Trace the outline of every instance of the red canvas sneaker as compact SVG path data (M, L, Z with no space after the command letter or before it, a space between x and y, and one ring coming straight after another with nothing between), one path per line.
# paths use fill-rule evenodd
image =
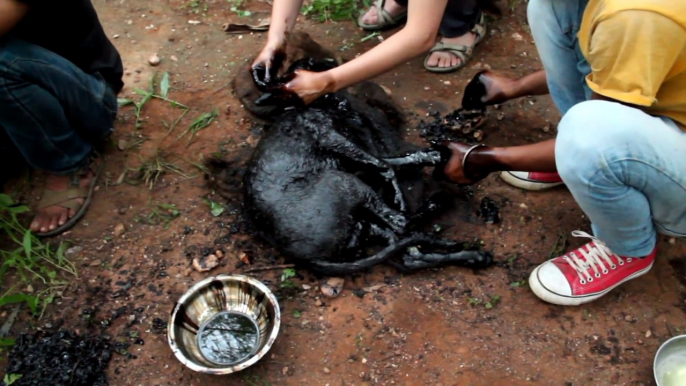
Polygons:
M584 232L576 231L572 233L575 237L585 237L592 238L591 242L562 256L550 260L536 267L529 278L530 288L538 297L547 302L559 305L578 305L590 302L604 295L621 284L645 274L652 268L656 253L656 247L648 256L641 258L633 258L623 257L615 254L602 242Z
M526 190L543 190L555 187L564 184L558 173L554 172L528 172L506 171L500 173L500 177L506 182L511 185Z

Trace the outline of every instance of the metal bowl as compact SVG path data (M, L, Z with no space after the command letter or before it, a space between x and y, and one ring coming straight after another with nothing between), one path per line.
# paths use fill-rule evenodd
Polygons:
M168 328L168 342L173 352L179 361L192 370L207 374L224 375L240 371L254 364L268 352L275 340L279 330L281 320L279 306L275 297L265 285L250 277L239 275L220 275L204 279L193 286L177 301L170 318Z
M657 386L681 386L686 385L686 334L674 337L663 343L658 350L654 360L654 375Z

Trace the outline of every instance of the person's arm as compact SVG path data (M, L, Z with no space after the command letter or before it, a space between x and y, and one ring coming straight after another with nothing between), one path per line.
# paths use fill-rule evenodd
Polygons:
M262 50L252 63L253 68L262 64L265 68L267 76L272 72L272 66L279 63L274 63L276 54L284 53L287 34L293 30L303 2L303 0L275 0L272 7L271 20L267 42Z
M489 105L502 103L509 100L525 96L541 95L545 95L549 93L545 70L538 71L515 80L487 71L479 75L479 80L485 85L486 93L481 99L485 104Z
M337 91L352 85L379 75L429 50L434 44L439 26L448 0L409 0L408 9L408 19L404 28L374 48L359 57L329 71L318 73L303 71L298 72L296 77L286 85L287 89L296 93L308 104L324 94Z
M29 8L27 4L14 0L0 0L0 37L7 33L18 24L21 19L25 16Z

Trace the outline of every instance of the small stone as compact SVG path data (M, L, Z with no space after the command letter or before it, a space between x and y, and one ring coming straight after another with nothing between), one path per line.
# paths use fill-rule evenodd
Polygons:
M178 59L175 55L171 55L170 58L170 60L175 61L175 62L179 60Z
M367 359L366 358L362 358L361 362L364 364L368 363L367 362Z
M120 223L115 225L113 233L115 237L120 237L125 233L126 229L124 225L125 224Z
M156 66L160 64L161 60L157 55L158 54L154 54L148 58L148 63L152 66Z
M26 292L31 293L35 292L34 291L34 289L32 285L30 283L26 288Z
M128 321L130 322L134 322L136 318L136 315L133 314L128 316Z
M542 131L545 133L546 133L550 132L550 125L544 125L546 126L542 127Z
M521 41L523 40L523 36L520 34L516 32L511 35L513 39L515 39L517 41Z
M113 37L113 39L115 39L119 38L120 35L116 34L114 34Z
M640 339L638 339L637 342L639 345L643 345L644 342Z
M646 339L647 338L650 338L652 335L652 331L649 329L648 329L645 334Z
M75 246L70 248L65 251L65 255L69 256L80 252L83 250L83 247L79 246Z
M284 376L288 375L289 369L288 367L283 367L282 372L282 373Z
M625 321L630 322L634 321L633 320L633 319L630 315L626 315L625 317Z
M127 211L127 208L125 207L121 207L123 208L119 208L118 211L117 211L119 215L125 215Z
M500 121L502 121L505 117L505 113L501 112L499 112L497 116L497 120Z
M302 284L302 288L305 290L307 290L311 289L311 286L306 284Z
M444 83L443 81L444 85L450 86L451 84L451 82L449 81L444 81Z
M481 141L483 137L483 134L481 130L478 130L473 133L474 138L478 141Z
M321 307L323 306L323 302L319 299L316 299L315 304L317 307Z
M520 206L520 208L524 209L528 209L528 207L525 203L521 203Z
M118 148L120 151L124 151L127 149L128 145L128 141L125 139L119 139L118 142Z
M215 254L218 259L222 259L224 255L224 254L221 250L217 250L216 249Z
M251 264L250 260L248 256L245 252L242 252L239 256L239 260L243 263L247 265Z
M329 368L325 367L324 367L323 371L325 372L323 373L330 374L330 372L331 372Z
M381 85L381 87L384 91L389 97L392 96L392 92L389 88L384 85Z
M103 262L99 259L97 259L93 261L90 264L91 267L96 267L101 265L102 263Z
M671 245L675 245L676 242L676 238L669 238L668 243Z
M424 90L428 90L426 91L430 90L430 87L426 86L425 85Z
M194 269L199 272L206 272L211 270L217 267L219 263L217 257L213 254L211 254L206 257L200 258L194 258L192 264Z
M188 20L188 24L194 25L198 25L201 24L201 21L193 20Z
M328 279L325 283L321 284L320 289L323 294L328 297L333 298L338 296L341 292L343 288L344 283L344 279L335 277Z

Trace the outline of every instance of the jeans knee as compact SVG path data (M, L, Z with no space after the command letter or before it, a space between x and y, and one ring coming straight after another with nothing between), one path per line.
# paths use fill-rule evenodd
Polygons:
M552 2L555 0L529 0L527 7L527 15L528 23L532 29L535 29L538 24L542 22L546 22L547 20L551 20L551 18L555 18L554 11Z
M622 142L622 137L627 135L627 131L616 116L622 112L613 112L614 108L621 105L615 103L603 101L586 101L574 105L563 117L559 124L555 148L555 158L558 171L565 181L590 173L595 173L600 170L607 170L613 154L612 143Z

